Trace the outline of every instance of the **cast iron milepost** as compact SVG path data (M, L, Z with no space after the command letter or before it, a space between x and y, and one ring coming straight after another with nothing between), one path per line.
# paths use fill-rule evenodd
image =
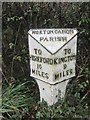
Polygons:
M29 30L28 35L29 46L30 60L30 67L31 71L30 75L35 78L36 81L39 87L41 102L43 98L48 104L48 105L52 105L56 103L60 97L62 98L64 97L67 84L70 79L71 78L75 76L75 67L76 61L77 43L77 30L68 28L67 29L61 28L63 29L33 29Z

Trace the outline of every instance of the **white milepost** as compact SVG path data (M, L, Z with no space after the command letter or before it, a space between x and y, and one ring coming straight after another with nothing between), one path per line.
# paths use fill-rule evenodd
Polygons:
M60 96L60 91L61 93L61 98L65 97L64 96L67 84L70 78L75 76L75 67L76 61L77 35L77 31L76 29L72 29L68 28L66 29L33 29L29 30L28 34L29 46L30 58L30 62L31 76L35 78L39 87L40 92L40 96L41 102L43 98L48 104L49 105L51 105L57 102Z

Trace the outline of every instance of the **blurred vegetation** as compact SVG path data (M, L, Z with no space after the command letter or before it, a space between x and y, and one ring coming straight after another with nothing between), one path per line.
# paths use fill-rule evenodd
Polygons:
M80 3L70 3L64 2L66 3L58 3L54 2L50 3L49 2L45 3L41 3L15 2L17 3L11 2L4 2L2 6L2 42L2 76L3 80L2 93L3 93L2 100L3 100L2 107L0 110L3 114L3 119L6 120L29 120L35 118L39 119L48 118L58 118L56 119L63 118L89 118L90 114L90 102L89 97L90 99L90 2L86 3L84 2ZM76 70L76 77L73 78L69 83L67 87L67 90L64 101L63 99L58 101L58 103L52 106L48 106L46 102L45 101L41 102L43 103L39 102L39 92L38 87L36 83L30 76L29 58L28 43L28 31L32 28L77 28L79 32L78 37L77 59Z

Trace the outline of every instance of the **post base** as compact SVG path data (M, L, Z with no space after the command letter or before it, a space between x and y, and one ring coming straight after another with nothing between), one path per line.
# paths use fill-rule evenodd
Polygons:
M40 97L41 102L43 98L47 103L48 105L52 105L56 103L57 102L59 98L64 98L65 93L67 84L69 80L69 79L60 83L53 85L46 83L37 79L36 80L36 81L39 87Z

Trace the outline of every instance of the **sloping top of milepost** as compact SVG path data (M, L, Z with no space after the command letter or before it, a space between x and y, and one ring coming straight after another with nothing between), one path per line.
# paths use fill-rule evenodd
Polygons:
M52 55L56 53L65 45L77 35L77 30L76 29L66 28L64 29L30 29L28 33L31 37L35 40L42 46L50 53L52 54Z

